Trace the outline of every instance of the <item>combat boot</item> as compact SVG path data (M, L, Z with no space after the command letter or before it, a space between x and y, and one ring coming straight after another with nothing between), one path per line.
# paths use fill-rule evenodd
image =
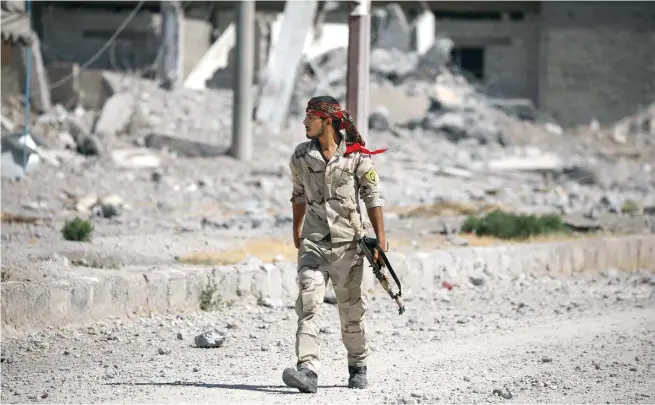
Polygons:
M364 389L368 385L368 381L366 376L367 368L366 366L354 367L356 366L348 366L350 376L348 382L348 387L351 388Z
M287 386L298 389L300 392L307 393L317 393L317 374L306 368L301 368L297 370L293 368L286 368L283 373L283 381Z

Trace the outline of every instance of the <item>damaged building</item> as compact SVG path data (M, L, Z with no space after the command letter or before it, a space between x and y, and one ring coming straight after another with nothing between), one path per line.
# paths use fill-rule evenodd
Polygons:
M450 60L481 82L492 96L528 99L540 110L564 126L586 125L595 119L602 124L616 121L652 102L655 89L655 2L486 2L426 1L428 2L399 2L410 25L427 6L434 16L434 35L451 38L454 42ZM44 2L34 2L32 21L35 30L42 39L42 51L46 65L84 64L106 42L127 17L138 2ZM203 56L221 36L225 36L226 60L223 67L206 82L209 87L224 86L231 81L231 65L233 57L229 51L234 44L234 32L229 29L234 20L232 2L184 2L184 10L182 75L187 79ZM107 51L90 64L88 68L136 71L151 74L158 57L160 21L159 2L146 2ZM261 72L284 2L257 2L256 72ZM324 23L346 25L347 9L343 3L325 17ZM373 7L383 7L391 2L375 1ZM333 40L344 42L343 35Z

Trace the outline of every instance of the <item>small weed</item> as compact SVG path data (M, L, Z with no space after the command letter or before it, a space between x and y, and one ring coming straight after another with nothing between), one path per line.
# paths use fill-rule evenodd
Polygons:
M64 225L61 231L64 239L71 241L89 241L94 228L93 224L86 220L75 218L75 219L67 221Z
M7 271L6 270L2 270L0 274L1 274L1 279L0 281L3 282L8 281L10 277L10 273Z
M211 311L216 309L218 305L218 300L214 297L218 289L217 286L213 280L214 272L212 272L212 277L208 278L208 282L203 288L200 294L199 301L200 299L199 306L202 311Z
M527 239L539 235L552 234L557 233L562 234L566 234L570 233L570 229L563 221L560 216L554 214L536 215L519 214L507 213L500 210L496 210L483 217L473 216L469 216L462 227L462 232L471 232L478 236L491 236L503 239Z

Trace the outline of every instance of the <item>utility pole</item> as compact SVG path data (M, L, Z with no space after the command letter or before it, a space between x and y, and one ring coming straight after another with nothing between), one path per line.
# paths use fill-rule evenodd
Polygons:
M254 68L255 23L255 1L240 1L236 2L236 45L235 50L236 58L233 87L233 135L230 153L234 158L244 161L250 161L252 154L253 88Z
M350 2L351 11L349 17L349 35L347 61L347 81L346 108L353 116L357 127L362 137L366 139L368 132L370 63L370 37L371 23L370 10L371 0L356 0Z
M184 18L184 14L180 2L176 0L161 0L160 6L162 21L162 54L160 78L161 78L161 87L170 90L175 89L181 86L183 77L183 66L182 62L183 58L182 25Z

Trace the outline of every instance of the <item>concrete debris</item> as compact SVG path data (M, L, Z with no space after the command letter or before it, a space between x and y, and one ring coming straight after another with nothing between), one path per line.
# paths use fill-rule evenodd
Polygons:
M384 131L388 131L392 128L392 124L390 114L387 108L383 106L379 106L374 108L369 117L369 129L373 130Z
M146 148L133 148L129 149L111 150L111 157L117 167L122 168L131 169L154 168L160 166L161 162L160 158L152 154Z
M421 72L425 76L433 78L437 76L444 71L444 68L450 60L451 51L454 46L454 41L449 38L440 38L435 38L433 44L429 47L425 53L420 56L417 67Z
M114 95L106 101L103 107L99 117L95 125L93 132L98 135L104 138L111 138L122 132L128 128L133 113L135 108L135 101L131 94L127 93L120 93Z
M2 127L8 130L9 131L14 131L15 127L14 123L8 118L3 115L0 115L0 120Z
M611 139L618 144L635 143L639 145L651 145L655 144L655 102L633 115L627 117L612 125L609 130L611 134Z
M455 42L448 38L438 37L424 54L409 50L403 45L408 34L403 27L407 24L397 17L397 12L402 12L396 4L377 11L388 16L394 22L389 22L399 34L392 36L383 36L375 42L370 54L371 66L371 115L378 115L377 107L384 107L393 114L398 115L397 110L411 110L413 118L392 118L398 125L390 127L395 130L397 126L420 132L426 136L435 135L456 143L471 139L483 144L492 143L507 146L514 144L518 139L513 139L515 132L519 138L525 133L524 122L535 122L531 130L543 136L553 129L537 122L539 115L531 101L522 99L504 99L488 94L479 84L470 82L464 74L454 69L450 62L450 54ZM345 48L338 48L307 62L308 66L297 82L294 96L295 104L290 113L298 115L303 114L305 101L316 93L318 83L320 88L328 86L334 96L345 103L346 64L347 56ZM408 97L423 100L418 104L411 105L405 102ZM394 96L376 94L378 87ZM317 71L331 73L317 76Z
M222 346L226 340L227 336L226 333L216 330L211 330L198 335L194 338L194 342L197 348L217 348Z
M395 49L401 52L408 52L411 48L411 27L400 5L396 3L392 3L382 8L376 8L371 14L372 38L372 48L379 48L387 50L391 50Z
M94 195L89 195L76 198L74 205L76 211L98 217L109 218L117 216L125 209L129 210L130 208L123 200L122 198L114 194L99 198Z

